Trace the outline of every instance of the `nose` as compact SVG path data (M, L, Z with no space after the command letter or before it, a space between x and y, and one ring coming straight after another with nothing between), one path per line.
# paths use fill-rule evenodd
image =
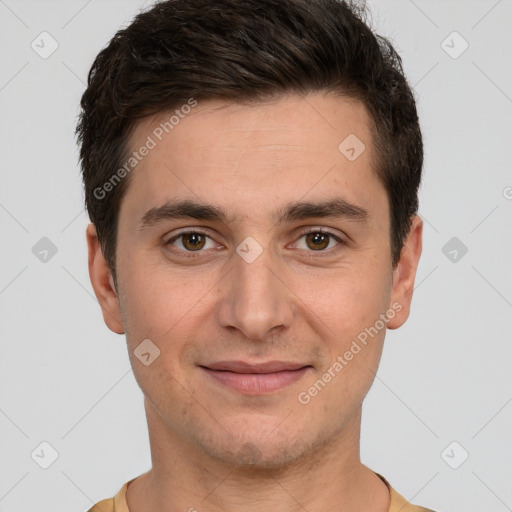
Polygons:
M294 311L292 291L287 286L283 268L268 249L264 249L262 253L253 261L249 263L237 253L232 258L232 266L222 283L222 295L217 308L217 318L221 326L225 328L235 328L243 333L245 338L253 340L264 340L272 329L290 327L293 317Z

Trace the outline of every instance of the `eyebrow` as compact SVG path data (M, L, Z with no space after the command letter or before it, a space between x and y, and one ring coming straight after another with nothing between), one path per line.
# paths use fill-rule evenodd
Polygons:
M361 222L367 220L369 216L368 211L361 207L350 203L341 196L321 202L300 202L288 203L273 212L272 217L273 222L278 225L282 223L313 218L345 218ZM169 201L160 206L151 208L141 218L139 225L141 230L164 221L176 219L191 219L229 223L232 219L223 208L214 205L192 201L188 200Z

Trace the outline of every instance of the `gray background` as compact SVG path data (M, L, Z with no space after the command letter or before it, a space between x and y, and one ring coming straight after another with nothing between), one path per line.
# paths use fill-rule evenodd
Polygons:
M424 246L411 318L403 328L388 333L381 367L363 408L362 461L383 475L409 500L444 511L512 511L512 388L510 375L512 318L512 175L510 164L512 121L512 69L510 65L512 8L511 1L398 1L371 2L373 25L381 34L390 37L403 57L407 75L416 90L425 143L426 159L420 212L425 221ZM92 59L122 25L127 24L145 3L138 1L32 1L0 0L0 154L1 162L0 217L1 226L0 281L1 348L0 369L0 512L53 511L86 511L95 501L113 496L123 484L151 467L142 396L131 371L123 336L114 335L105 326L89 282L84 231L88 220L84 211L74 132L79 100ZM30 47L34 39L40 52L51 49L52 40L38 35L46 30L59 45L54 53L44 59ZM45 236L58 248L43 261L38 243ZM39 446L45 440L59 455L47 470L37 465L51 462L51 449ZM467 451L470 457L456 469L449 467L459 465ZM455 245L442 248L455 236ZM469 249L463 256L461 242Z

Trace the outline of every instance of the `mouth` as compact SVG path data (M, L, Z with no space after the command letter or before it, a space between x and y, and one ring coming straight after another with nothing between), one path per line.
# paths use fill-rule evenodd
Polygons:
M242 361L222 361L206 365L200 365L200 368L215 381L238 392L249 395L263 395L272 393L288 386L296 382L306 374L312 366L298 363L279 361L272 361L264 363L252 364Z

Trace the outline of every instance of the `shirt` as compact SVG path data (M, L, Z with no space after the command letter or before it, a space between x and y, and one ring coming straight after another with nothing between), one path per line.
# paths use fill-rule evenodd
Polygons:
M123 486L113 498L102 500L92 507L88 512L130 512L126 500L126 491L128 486L135 478L123 484ZM390 506L388 512L436 512L432 510L411 504L404 497L397 493L385 478L379 474L376 473L384 482L388 488L390 493Z

